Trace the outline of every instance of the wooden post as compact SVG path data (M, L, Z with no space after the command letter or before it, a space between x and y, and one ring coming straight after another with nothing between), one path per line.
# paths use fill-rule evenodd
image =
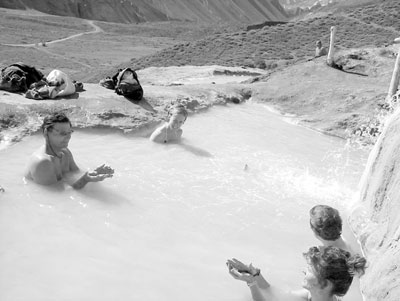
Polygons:
M334 43L336 31L336 27L334 26L333 25L330 29L331 31L330 40L329 53L328 51L327 61L326 61L329 66L332 66L334 62L333 58L334 52Z
M388 93L387 97L389 101L396 92L399 85L400 77L400 47L399 49L396 60L393 73L392 76ZM400 44L400 38L396 38L394 41L395 44Z

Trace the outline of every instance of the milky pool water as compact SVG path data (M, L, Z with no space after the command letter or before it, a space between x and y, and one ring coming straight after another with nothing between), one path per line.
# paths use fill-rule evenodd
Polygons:
M146 138L109 131L75 131L69 146L79 166L84 169L106 162L116 169L115 177L100 183L89 183L83 190L75 191L61 184L50 188L23 181L23 171L29 155L42 144L42 135L33 136L0 152L0 183L7 191L0 195L0 300L202 300L251 300L247 285L232 278L227 272L225 264L227 258L235 257L259 267L269 281L288 289L301 287L305 262L301 254L317 242L309 228L308 211L315 204L328 204L340 209L344 217L351 204L368 152L347 147L345 141L287 123L260 104L244 104L235 106L211 108L207 113L190 116L183 128L185 137L180 145L161 145L152 143ZM344 235L353 240L347 228ZM356 295L346 300L361 300Z

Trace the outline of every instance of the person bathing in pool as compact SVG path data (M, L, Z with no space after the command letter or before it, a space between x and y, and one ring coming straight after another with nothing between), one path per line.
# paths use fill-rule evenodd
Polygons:
M41 127L45 141L44 145L32 154L27 168L26 177L41 185L49 185L54 184L62 179L66 179L73 188L80 189L90 182L97 182L113 176L114 170L110 167L104 164L100 165L95 170L79 174L79 168L75 162L72 154L68 147L69 142L73 132L70 121L67 116L62 113L54 113L45 117Z
M176 105L170 110L169 115L170 116L169 121L158 128L151 134L150 139L151 141L159 143L163 143L176 142L180 140L183 132L181 128L184 123L187 119L188 113L186 109L183 105L179 104L180 105Z
M310 226L316 238L321 242L323 246L334 246L343 249L352 253L353 252L349 244L343 239L342 235L342 220L339 214L338 210L326 205L316 205L309 210L310 218Z
M240 280L246 283L250 289L254 301L338 301L340 297L346 294L352 282L354 275L363 275L366 265L366 259L357 254L352 256L349 252L339 248L331 246L323 247L311 247L304 255L307 261L308 265L302 285L304 289L296 291L285 292L270 285L261 274L260 269L256 268L251 264L247 265L236 259L229 259L226 263L228 267L229 273L235 279Z

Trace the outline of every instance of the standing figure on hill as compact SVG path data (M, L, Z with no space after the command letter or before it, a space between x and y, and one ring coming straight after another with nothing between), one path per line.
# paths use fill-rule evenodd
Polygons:
M102 181L113 176L114 170L105 164L101 165L92 171L79 174L79 168L75 162L71 152L68 148L69 141L73 132L70 120L62 113L54 113L44 118L41 128L45 139L45 144L34 153L31 156L26 173L26 177L41 185L51 185L65 178L74 189L81 189L88 183Z
M309 211L310 217L310 226L317 239L321 242L324 247L331 246L340 248L347 251L352 252L351 248L347 242L343 239L342 235L342 220L337 209L331 207L326 205L316 205Z
M158 128L150 135L150 140L154 142L161 143L176 142L180 140L183 132L181 128L184 123L187 119L188 113L186 109L183 105L180 104L175 106L169 111L168 115L170 116L169 121Z
M328 52L327 51L326 47L323 47L322 45L322 41L320 40L319 39L316 43L315 57L319 57L322 56L327 55Z
M327 301L339 301L338 297L344 296L347 292L351 284L355 274L363 275L366 264L366 259L358 255L351 256L350 252L332 246L326 247L311 247L304 255L307 261L308 265L302 285L303 289L297 291L285 292L270 285L261 274L260 269L256 268L251 264L247 265L236 259L229 259L227 262L228 269L231 276L236 279L246 282L251 292L254 301L279 301L283 300L300 301L316 301L320 300Z

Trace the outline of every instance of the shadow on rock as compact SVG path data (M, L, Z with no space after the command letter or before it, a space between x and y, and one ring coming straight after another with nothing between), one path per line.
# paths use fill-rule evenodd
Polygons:
M80 97L78 92L77 92L73 93L73 94L62 97L64 99L78 99ZM84 89L83 91L85 91Z
M148 101L144 98L143 98L140 100L136 100L129 98L125 96L126 99L130 102L136 105L138 105L142 107L144 109L152 112L156 112L156 111Z

